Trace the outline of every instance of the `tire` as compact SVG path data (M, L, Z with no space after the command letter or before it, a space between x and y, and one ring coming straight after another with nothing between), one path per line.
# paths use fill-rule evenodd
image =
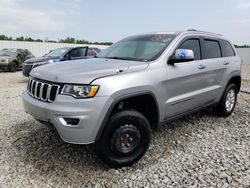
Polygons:
M15 62L13 62L9 64L8 70L11 72L16 72L18 67L17 68L17 63Z
M237 100L237 88L235 84L229 84L225 90L221 99L219 103L215 108L214 110L216 114L217 115L221 117L227 117L233 113Z
M97 156L105 163L112 167L118 168L125 166L130 166L137 162L145 153L149 146L151 138L151 130L150 125L148 121L140 112L133 110L127 110L118 112L109 118L108 122L105 127L100 137L100 139L95 142L95 148Z

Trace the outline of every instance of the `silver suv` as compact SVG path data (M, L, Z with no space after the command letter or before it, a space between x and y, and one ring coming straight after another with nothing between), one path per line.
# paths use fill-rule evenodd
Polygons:
M211 106L217 114L223 117L227 117L233 112L241 84L241 60L231 43L220 35L198 31L190 30L183 32L162 32L139 35L126 38L114 44L102 52L95 58L61 63L60 65L52 64L36 68L31 72L31 76L28 82L27 89L23 94L23 102L25 111L44 124L50 124L54 126L64 141L75 144L89 144L94 143L97 155L106 163L113 167L130 166L139 160L145 153L149 147L151 136L151 130L156 128L160 125L186 115Z

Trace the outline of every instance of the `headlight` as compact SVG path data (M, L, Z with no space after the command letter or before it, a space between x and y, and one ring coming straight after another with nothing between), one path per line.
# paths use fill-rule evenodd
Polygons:
M46 63L45 64L55 63L54 62L53 60L48 60L44 62Z
M59 59L53 59L45 61L45 64L48 64L58 62L61 60Z
M70 95L76 98L80 98L78 99L85 98L89 98L94 97L97 92L99 88L99 86L85 85L70 85L66 84L65 86L64 84L63 90L62 88L61 94L68 95Z
M34 64L39 65L45 64L45 62L37 62Z
M8 63L9 61L9 59L4 59L0 61L2 63Z
M34 63L32 67L34 68L39 66L45 64L45 62L37 62L35 63Z

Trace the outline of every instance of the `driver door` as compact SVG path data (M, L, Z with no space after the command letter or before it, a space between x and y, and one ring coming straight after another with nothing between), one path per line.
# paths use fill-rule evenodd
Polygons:
M69 51L67 55L65 56L68 57L68 60L74 60L81 59L85 58L87 53L88 47L78 47L80 48L75 48Z
M194 59L193 61L170 64L167 65L167 70L168 80L166 83L165 87L167 95L165 103L165 109L166 119L170 119L182 114L184 114L197 108L208 102L206 94L206 89L211 83L211 81L206 73L206 68L203 64L202 55L201 44L201 40L198 36L193 38L185 38L176 49L188 49L193 50L194 54Z

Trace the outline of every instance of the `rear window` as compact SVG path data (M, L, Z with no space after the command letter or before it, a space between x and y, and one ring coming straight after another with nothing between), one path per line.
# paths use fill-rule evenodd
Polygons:
M204 43L205 59L220 58L222 56L221 53L220 45L218 41L212 40L208 40L206 39L205 38Z
M222 40L221 42L221 46L223 54L223 57L228 57L235 56L235 52L234 52L233 48L229 42L227 41Z

